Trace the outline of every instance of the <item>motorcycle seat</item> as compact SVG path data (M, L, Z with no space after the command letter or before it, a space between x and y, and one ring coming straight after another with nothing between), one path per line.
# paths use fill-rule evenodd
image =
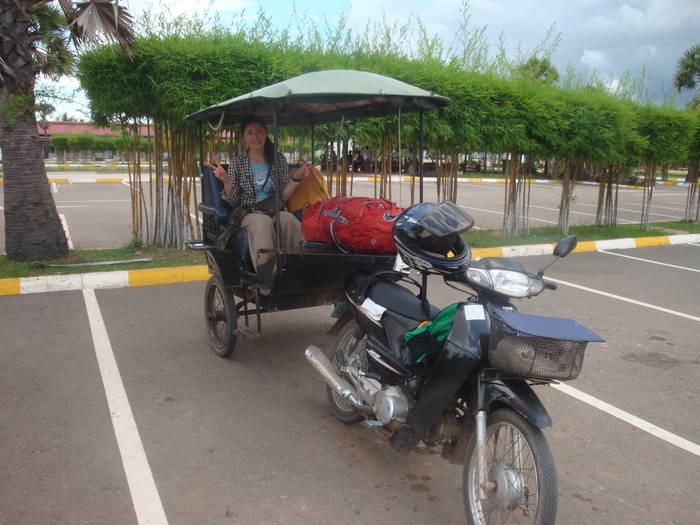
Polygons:
M433 319L442 311L434 305L430 305L429 310L428 317L422 316L420 298L404 287L381 276L375 276L368 284L371 274L362 272L353 275L353 283L358 289L362 289L366 286L365 296L369 298L376 303L391 311L403 316L419 322Z

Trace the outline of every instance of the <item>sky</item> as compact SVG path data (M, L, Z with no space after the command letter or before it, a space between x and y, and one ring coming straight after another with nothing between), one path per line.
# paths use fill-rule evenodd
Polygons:
M551 57L561 76L571 67L580 75L589 76L595 72L599 77L610 79L611 86L626 75L636 78L644 78L650 95L660 103L674 92L672 83L677 63L685 50L700 42L700 0L470 0L468 4L469 26L474 29L485 28L484 35L491 48L496 49L502 35L509 58L515 57L518 47L530 51L543 41L552 27L560 39ZM138 16L148 7L155 11L168 8L172 14L201 13L208 8L210 16L217 11L224 21L240 16L243 9L246 17L255 16L261 6L275 26L286 27L293 22L293 9L323 24L324 18L332 24L342 15L347 15L347 26L363 33L368 22L384 17L389 24L404 24L411 16L419 18L430 36L440 36L447 47L451 44L462 20L463 0L302 0L176 0L172 2L152 2L145 0L119 0L133 15ZM89 117L84 97L77 95L77 104L59 104L55 116L64 112L86 121ZM61 83L68 91L78 87L77 81L65 78ZM689 101L691 94L680 96L679 103Z

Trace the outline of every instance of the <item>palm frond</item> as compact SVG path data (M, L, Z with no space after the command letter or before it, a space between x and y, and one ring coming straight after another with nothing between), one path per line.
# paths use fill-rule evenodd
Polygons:
M126 9L111 0L91 0L84 2L76 3L60 0L60 4L66 13L74 42L77 47L86 47L100 44L104 41L111 43L118 43L127 54L131 55L131 48L135 38L132 29L133 18Z
M683 90L694 90L700 81L700 44L696 44L685 51L683 55L679 60L676 69L676 73L674 77L674 85L679 92Z

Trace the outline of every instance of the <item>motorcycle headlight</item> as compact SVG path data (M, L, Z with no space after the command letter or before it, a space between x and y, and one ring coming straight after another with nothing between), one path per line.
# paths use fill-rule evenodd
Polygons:
M511 297L521 298L539 294L544 290L544 282L539 279L533 278L523 273L510 270L498 269L492 269L488 270L479 268L469 268L467 271L467 278L475 284L502 294Z

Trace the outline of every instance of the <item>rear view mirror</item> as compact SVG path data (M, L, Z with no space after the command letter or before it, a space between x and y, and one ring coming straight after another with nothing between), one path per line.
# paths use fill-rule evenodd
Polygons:
M565 257L569 254L576 248L577 244L577 238L574 236L568 236L558 242L554 249L553 254L556 257Z

